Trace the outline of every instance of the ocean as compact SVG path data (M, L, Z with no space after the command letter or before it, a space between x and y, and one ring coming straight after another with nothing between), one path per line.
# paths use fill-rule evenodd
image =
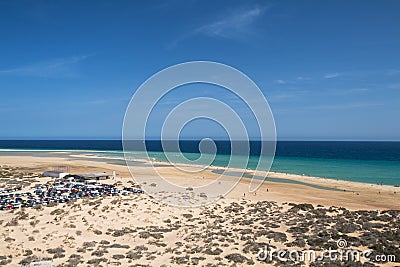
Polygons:
M400 186L400 142L361 142L339 141L279 141L277 144L276 155L271 170L275 172L279 172L336 179L376 184ZM68 150L77 153L86 153L95 154L107 160L113 159L123 164L122 142L118 140L36 140L32 141L20 140L0 140L0 155L16 152L22 153L29 151L37 153L44 151L63 151ZM230 157L243 157L243 155L230 155L230 141L216 141L217 153L212 165L224 167L229 161ZM185 157L192 160L199 158L199 141L180 141L180 147ZM145 142L150 157L162 162L166 161L165 152L162 148L160 141L151 140ZM250 146L250 154L247 169L255 169L259 156L260 141L251 141ZM166 151L178 163L180 159L176 151ZM140 157L143 153L137 151L136 156Z

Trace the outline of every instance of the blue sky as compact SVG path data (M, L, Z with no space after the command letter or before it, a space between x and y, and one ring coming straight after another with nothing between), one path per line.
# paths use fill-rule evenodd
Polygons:
M230 65L244 72L256 82L267 98L274 114L278 137L282 140L400 140L400 1L142 1L135 1L0 1L0 88L1 92L0 113L0 139L111 139L120 138L125 109L135 90L150 76L168 66L192 60L210 60ZM219 127L196 122L183 132L183 137L220 137L224 135ZM198 86L182 89L184 93L169 96L171 107L182 98L211 95L224 99L225 95L210 87L197 90ZM150 136L157 137L157 126L150 130Z

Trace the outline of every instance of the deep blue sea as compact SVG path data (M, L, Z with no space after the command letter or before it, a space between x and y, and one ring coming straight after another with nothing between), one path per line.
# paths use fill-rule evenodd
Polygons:
M271 171L282 172L337 179L377 184L400 185L400 142L361 142L339 141L279 141L277 144L276 155ZM91 150L95 153L106 157L111 156L116 159L123 158L121 141L115 140L72 140L64 141L54 140L22 141L2 140L0 144L1 154L29 150L39 151L52 150ZM216 166L226 166L229 160L231 144L227 141L216 141L217 155L212 164ZM197 159L199 155L199 141L180 141L180 148L187 159ZM146 141L146 146L150 156L159 161L167 161L161 145L160 141ZM253 141L250 144L250 157L248 165L248 169L254 169L258 161L261 142ZM177 151L167 151L174 156ZM232 155L236 157L241 157L244 155ZM175 160L179 161L178 155Z

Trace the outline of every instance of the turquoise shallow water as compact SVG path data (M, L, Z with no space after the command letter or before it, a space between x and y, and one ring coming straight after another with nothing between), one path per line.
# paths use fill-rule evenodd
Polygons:
M276 156L272 166L271 171L277 172L303 175L320 177L343 180L375 184L396 185L400 185L400 163L397 161L359 160L339 159L306 158L302 157L288 157ZM229 155L217 155L214 160L212 165L223 167L227 167L230 157ZM149 157L161 162L168 161L163 152L149 152ZM250 156L247 168L253 170L255 169L258 161L258 156ZM178 163L184 162L181 155L177 153L169 152L169 158ZM121 152L115 151L113 152L104 152L98 153L103 156L110 157L123 157ZM196 153L182 153L186 158L192 160L199 158L200 154ZM143 152L136 152L134 157L141 158L145 157ZM239 155L235 155L231 157L237 157L245 159L245 157Z
M302 157L281 157L277 156L274 160L271 171L278 172L295 174L328 178L368 183L376 184L380 183L388 185L400 185L400 163L396 161L359 160L337 159L306 158ZM229 160L230 155L217 155L213 163L214 166L226 167ZM248 165L248 169L255 170L258 160L258 156L250 156ZM150 156L160 161L165 161L165 158L160 151L159 153L150 153ZM199 154L189 153L183 154L190 159L197 158ZM240 156L232 156L235 157L242 157ZM180 160L174 159L178 162Z
M377 184L381 183L388 185L400 185L400 163L395 161L360 160L327 159L311 158L285 157L276 157L272 167L272 171L292 173L295 174L304 174L310 176L322 177L366 183Z

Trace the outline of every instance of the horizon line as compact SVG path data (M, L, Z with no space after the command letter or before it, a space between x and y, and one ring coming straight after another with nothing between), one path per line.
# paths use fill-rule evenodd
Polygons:
M396 140L368 139L280 139L275 142L400 142L400 140ZM97 138L90 139L86 138L66 139L48 139L42 138L44 139L0 139L0 142L7 141L122 141L124 140L120 139L109 139L103 138L95 139ZM259 139L241 140L217 139L212 139L210 140L217 141L261 141L263 141ZM182 139L178 141L200 141L204 139ZM161 139L149 138L144 141L162 141ZM139 139L130 139L126 141L142 141ZM164 141L175 141L177 140L171 139L164 139ZM272 141L265 140L265 142L270 142Z

